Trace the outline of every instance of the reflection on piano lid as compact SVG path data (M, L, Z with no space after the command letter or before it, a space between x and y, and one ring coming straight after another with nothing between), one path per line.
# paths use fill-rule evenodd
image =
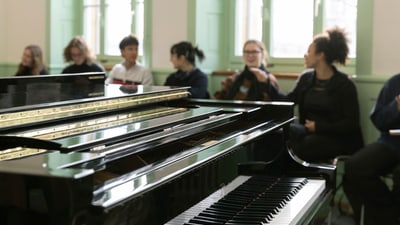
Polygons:
M321 195L325 188L325 180L302 178L255 176L239 176L226 186L220 189L165 224L167 225L216 224L276 224L295 225L300 223L319 195Z
M0 110L0 130L3 130L17 126L27 125L35 123L40 123L48 121L61 120L67 118L85 116L93 114L105 113L130 107L135 107L160 102L184 98L188 96L187 88L180 88L172 89L167 87L147 86L146 87L140 86L135 94L126 94L119 89L120 85L109 85L105 87L102 83L103 92L104 96L93 98L85 98L78 101L56 101L45 104L34 104L27 107L13 107Z
M105 73L82 73L80 74L70 74L38 76L4 77L0 78L0 110L15 107L35 104L39 104L70 100L96 97L100 96L104 96L104 87Z

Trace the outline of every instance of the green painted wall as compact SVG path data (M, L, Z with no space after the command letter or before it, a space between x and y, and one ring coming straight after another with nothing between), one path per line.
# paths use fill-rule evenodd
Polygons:
M64 48L74 36L81 34L81 26L79 22L81 19L79 12L80 12L79 8L81 4L79 0L48 0L49 4L49 9L48 32L49 37L48 48L47 46L48 51L46 55L50 58L49 71L51 74L60 73L65 65L63 57L63 52Z

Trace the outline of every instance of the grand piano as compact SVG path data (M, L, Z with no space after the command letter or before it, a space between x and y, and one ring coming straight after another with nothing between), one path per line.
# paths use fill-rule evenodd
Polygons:
M288 125L294 120L294 104L289 102L259 102L227 101L190 99L187 87L146 86L138 85L104 85L105 73L83 73L58 75L0 78L0 224L10 225L17 224L100 225L151 224L309 224L325 216L323 208L329 204L333 191L330 176L333 171L310 168L296 163L287 151L286 142Z

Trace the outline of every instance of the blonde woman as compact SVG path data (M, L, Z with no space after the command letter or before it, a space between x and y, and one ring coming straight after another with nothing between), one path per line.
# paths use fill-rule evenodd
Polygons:
M18 69L15 75L16 76L38 75L46 75L49 73L48 72L44 64L43 55L42 51L40 47L36 45L29 45L24 48L24 49L20 64L19 63Z
M100 65L94 62L96 58L94 54L92 54L89 47L86 42L84 38L80 36L76 36L69 43L64 50L64 57L65 61L71 64L64 68L62 72L63 74L70 73L75 73L96 72L104 72L104 68Z
M241 73L236 74L223 81L221 91L216 93L214 97L218 99L236 100L259 101L267 101L271 100L271 95L270 91L273 85L273 90L278 90L278 84L276 79L267 69L267 60L268 54L264 44L260 41L256 40L249 40L244 43L243 50L243 61L245 65Z

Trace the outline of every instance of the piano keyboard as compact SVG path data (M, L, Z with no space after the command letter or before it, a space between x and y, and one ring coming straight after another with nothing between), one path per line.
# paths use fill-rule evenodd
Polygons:
M226 186L220 189L165 224L168 225L222 224L262 225L266 224L279 225L298 224L301 219L305 216L308 210L325 189L325 180L301 178L279 177L255 176L239 176Z

